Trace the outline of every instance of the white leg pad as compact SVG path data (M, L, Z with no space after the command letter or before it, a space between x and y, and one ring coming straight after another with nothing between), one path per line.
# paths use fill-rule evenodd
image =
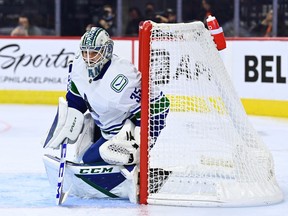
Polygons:
M139 192L138 175L139 171L137 166L135 166L133 170L130 172L124 167L120 168L121 173L122 173L129 183L129 188L127 188L128 192L128 197L130 202L133 203L138 203Z
M82 158L87 149L94 143L94 133L95 125L94 120L89 112L84 115L84 121L83 125L84 125L82 130L78 138L74 144L76 149L75 148L74 162L78 162L78 163L82 161Z

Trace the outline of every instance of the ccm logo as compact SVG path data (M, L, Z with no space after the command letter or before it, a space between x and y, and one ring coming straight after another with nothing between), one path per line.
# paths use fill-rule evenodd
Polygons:
M286 78L281 72L281 56L261 56L259 59L255 56L245 56L245 82L256 82L259 78L261 82L266 83L286 83Z
M72 133L76 123L77 119L76 117L75 117L72 124L71 128L70 129L71 134Z

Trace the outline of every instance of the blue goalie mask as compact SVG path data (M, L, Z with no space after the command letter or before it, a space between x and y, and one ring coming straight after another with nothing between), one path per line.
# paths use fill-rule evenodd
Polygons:
M93 78L96 78L100 73L104 65L112 58L113 52L113 46L114 44L109 35L104 29L97 27L93 27L89 30L82 36L80 46L82 57L86 64L88 69L91 69L96 72L94 73Z

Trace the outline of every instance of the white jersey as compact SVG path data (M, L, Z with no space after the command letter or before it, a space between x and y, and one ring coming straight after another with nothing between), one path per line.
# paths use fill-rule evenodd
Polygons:
M102 136L106 139L110 139L113 135L117 134L123 125L126 119L131 117L135 114L140 111L141 91L141 73L130 62L115 55L113 55L110 65L103 76L99 79L93 80L89 77L87 68L85 63L81 57L77 56L74 58L73 65L70 75L71 81L75 84L79 94L86 102L97 126L102 130Z

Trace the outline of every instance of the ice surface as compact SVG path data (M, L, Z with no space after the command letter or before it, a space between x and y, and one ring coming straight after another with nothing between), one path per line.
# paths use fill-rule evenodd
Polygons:
M288 211L288 167L288 119L265 117L249 116L250 120L263 139L274 156L276 175L279 184L284 193L285 200L282 203L268 206L255 207L229 208L180 207L143 205L131 204L128 200L84 199L69 197L63 206L55 206L55 188L51 188L48 182L42 160L42 150L41 141L53 120L56 110L56 106L24 105L0 105L0 212L0 216L39 216L63 215L76 216L91 215L103 216L126 216L130 215L141 216L151 216L172 215L187 216L195 215L199 216L204 215L235 216L242 215L248 216L252 215L271 216L286 215Z

